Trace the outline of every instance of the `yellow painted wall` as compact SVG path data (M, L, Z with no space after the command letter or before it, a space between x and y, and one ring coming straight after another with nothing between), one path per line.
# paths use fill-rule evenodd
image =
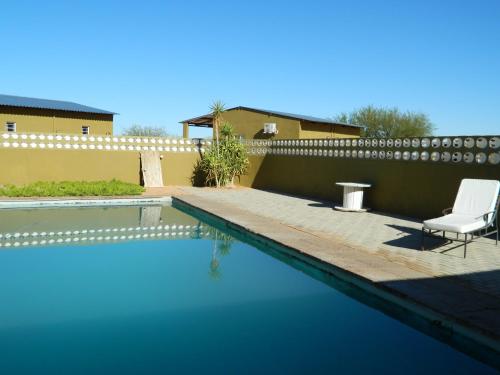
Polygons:
M356 128L336 125L329 125L320 123L308 122L260 113L242 109L235 109L223 113L223 121L228 121L234 128L237 134L242 136L246 139L295 139L299 138L303 139L320 138L354 138L360 136L360 129ZM263 128L265 123L276 123L278 131L277 135L263 134Z
M302 121L300 125L301 127L300 134L300 138L309 139L341 138L356 138L360 137L360 133L361 129L359 128L337 125L330 125L318 123L308 122Z
M169 185L192 186L192 181L194 166L201 156L197 153L174 153L170 152L168 153L163 153L162 166L162 172L164 185L169 186Z
M12 149L11 149L0 149L0 185L13 184L17 185L40 181L85 180L89 181L118 179L126 182L139 183L140 179L139 170L140 163L139 158L139 153L131 152L91 151L67 150Z
M90 134L97 134L104 135L113 133L113 115L103 114L95 114L75 112L57 111L40 109L36 109L0 106L0 132L6 131L6 122L16 122L16 131L20 133L50 133L73 134L82 134L82 126L90 126Z
M118 151L49 150L31 149L0 149L0 185L12 184L18 185L41 181L62 181L69 180L75 181L82 180L91 181L116 179L127 182L140 184L140 157L138 152ZM165 185L191 185L191 178L194 166L199 157L197 153L170 153L163 153L162 168L163 177Z
M299 137L300 122L297 120L290 119L274 116L270 116L263 114L245 110L238 109L224 112L222 116L223 122L226 121L230 123L234 127L236 134L243 136L243 138L248 139L291 139ZM278 134L275 135L263 133L264 123L277 123Z

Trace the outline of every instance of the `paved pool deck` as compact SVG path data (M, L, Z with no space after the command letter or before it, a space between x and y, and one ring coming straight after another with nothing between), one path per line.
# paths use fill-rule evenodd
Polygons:
M495 246L494 239L482 238L468 246L467 257L463 259L463 248L453 244L442 245L442 240L428 239L427 244L433 249L421 252L421 222L410 218L376 212L359 213L341 212L333 209L334 202L321 201L247 188L221 189L183 187L164 189L161 193L172 193L174 200L199 209L223 219L238 228L244 229L294 250L303 256L319 262L347 276L367 289L373 288L379 294L423 315L439 324L479 341L500 353L500 247Z

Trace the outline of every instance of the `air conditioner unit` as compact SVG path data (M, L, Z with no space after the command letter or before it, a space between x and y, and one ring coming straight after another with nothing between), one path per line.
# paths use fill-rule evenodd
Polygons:
M263 130L264 134L277 134L278 132L277 128L276 123L266 123L264 124L264 128Z

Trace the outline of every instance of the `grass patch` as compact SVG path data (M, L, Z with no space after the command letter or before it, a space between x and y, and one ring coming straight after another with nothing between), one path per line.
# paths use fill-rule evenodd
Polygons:
M20 186L8 185L0 187L0 196L17 197L50 197L73 196L112 196L135 195L139 195L144 191L143 187L139 185L120 181L114 179L110 181L73 181L51 182L36 182L31 184Z

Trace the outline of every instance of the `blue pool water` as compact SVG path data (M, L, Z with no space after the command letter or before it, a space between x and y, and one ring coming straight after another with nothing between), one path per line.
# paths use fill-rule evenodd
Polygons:
M172 207L122 207L112 208L13 210L0 211L0 374L10 374L213 373L348 373L419 374L448 373L461 374L496 373L494 369L440 341L419 331L387 314L387 303L379 302L383 312L374 307L377 303L363 304L357 296L361 294L346 286L335 288L335 278L264 246L251 245Z

